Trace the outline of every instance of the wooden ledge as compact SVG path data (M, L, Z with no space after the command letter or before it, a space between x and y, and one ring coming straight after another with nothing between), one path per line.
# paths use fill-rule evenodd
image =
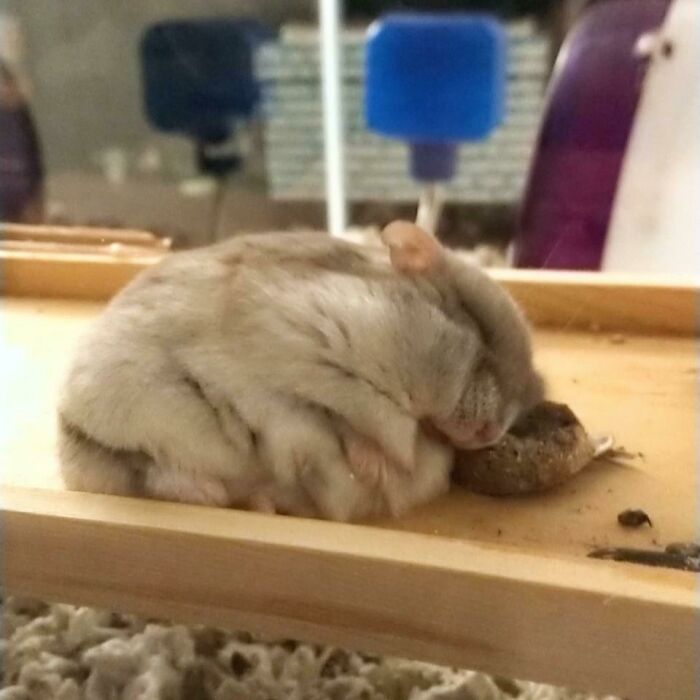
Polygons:
M536 326L575 330L579 329L654 334L695 335L698 331L700 279L680 279L582 272L494 269L489 272L510 291ZM76 253L65 249L61 252L43 250L25 251L0 249L0 279L3 293L12 296L44 297L106 301L142 270L156 263L167 251L154 246L140 251L126 248L115 254Z
M509 289L535 326L548 327L563 330L575 329L643 334L697 335L699 329L700 291L700 278L679 278L656 276L587 272L497 269L492 271L491 275Z
M697 595L694 576L680 572L530 554L512 549L421 535L199 507L98 496L6 487L2 490L5 586L8 592L167 617L177 621L242 629L266 635L296 638L482 670L647 700L694 697L698 670ZM639 672L646 663L660 670L651 674Z

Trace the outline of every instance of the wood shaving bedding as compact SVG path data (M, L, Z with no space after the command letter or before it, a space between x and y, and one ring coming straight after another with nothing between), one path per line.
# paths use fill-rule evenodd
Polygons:
M2 670L0 700L514 700L596 700L592 696L532 683L495 679L480 673L393 658L380 658L333 648L281 640L273 641L254 640L250 635L225 633L216 629L150 622L134 616L66 605L53 605L10 597L3 605L3 622L0 655Z

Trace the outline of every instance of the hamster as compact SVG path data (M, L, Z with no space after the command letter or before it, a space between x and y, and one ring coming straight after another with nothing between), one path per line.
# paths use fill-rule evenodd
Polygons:
M397 221L381 233L386 249L364 247L312 233L260 234L235 238L207 248L173 254L138 276L113 299L80 345L64 384L58 410L58 450L63 480L70 489L260 510L344 521L389 514L395 516L448 490L454 447L477 448L497 441L519 415L540 400L543 386L532 364L528 327L516 306L500 286L413 224Z

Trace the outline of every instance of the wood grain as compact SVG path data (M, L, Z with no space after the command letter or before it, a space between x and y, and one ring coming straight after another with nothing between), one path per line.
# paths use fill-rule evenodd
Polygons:
M141 257L121 258L117 256L68 253L63 254L34 252L30 254L16 251L0 250L0 291L9 297L33 297L83 299L106 301L129 282L136 274L161 258L162 253L145 251Z
M693 574L585 559L594 546L640 546L662 548L666 543L694 537L698 502L696 483L697 342L694 338L537 331L535 337L537 362L546 370L553 397L570 403L592 433L613 432L620 443L639 456L624 465L602 461L559 490L536 498L492 499L459 491L402 519L348 526L61 491L53 455L55 398L62 372L80 334L102 306L93 302L4 298L0 318L0 395L0 437L4 583L9 591L172 618L307 639L462 666L644 700L697 697L700 603ZM617 526L618 511L641 506L651 515L655 527L629 531Z
M92 227L65 227L0 223L0 284L5 295L80 298L107 300L141 270L159 260L171 248L171 239L158 237L146 231Z
M492 271L492 275L508 289L525 311L533 324L540 327L644 333L697 335L700 304L700 278L694 279L624 274L504 269Z

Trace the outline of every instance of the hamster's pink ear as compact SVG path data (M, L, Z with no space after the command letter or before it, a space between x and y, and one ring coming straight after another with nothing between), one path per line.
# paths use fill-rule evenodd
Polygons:
M389 249L392 266L399 272L416 273L421 273L429 271L437 266L442 259L442 248L437 239L415 224L407 221L395 221L386 226L380 234L382 241Z

